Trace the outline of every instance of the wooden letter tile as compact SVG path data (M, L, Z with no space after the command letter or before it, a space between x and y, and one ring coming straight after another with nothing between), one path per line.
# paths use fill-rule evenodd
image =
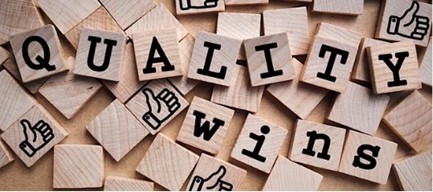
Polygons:
M276 126L265 120L253 115L249 114L246 119L241 132L231 153L231 158L233 158L266 173L270 172L275 161L278 155L279 151L286 136L288 131L286 129Z
M432 41L431 39L426 50L422 58L420 66L420 71L421 79L422 83L431 87L432 87L432 46Z
M269 35L281 33L286 32L288 36L290 49L292 55L303 55L307 54L311 40L309 32L307 9L306 7L296 7L298 8L277 9L273 10L269 10L263 11L263 17L264 31L265 35Z
M386 95L379 95L373 94L371 90L360 85L350 82L345 93L338 95L327 117L328 121L329 120L367 134L374 135L376 132L386 108L389 101L390 97Z
M248 70L245 66L236 65L235 68L239 68L236 70L239 71L237 76L235 79L235 83L228 87L220 86L215 84L212 94L211 101L217 103L234 108L248 111L254 113L258 111L263 94L264 86L251 87L250 80L248 74Z
M10 41L20 73L22 81L25 83L55 74L67 70L62 57L59 39L53 25L46 25L46 26L30 31L13 36Z
M213 154L217 154L224 142L226 137L227 130L229 127L232 118L234 114L234 110L227 108L203 99L199 97L194 97L182 125L179 133L176 140L210 153Z
M230 86L231 82L235 82L231 80L236 77L237 71L235 71L234 66L236 63L241 45L241 40L231 38L202 31L197 33L191 60L188 73L188 78L199 80L224 86Z
M195 14L202 13L216 12L221 11L225 11L225 4L224 0L218 0L214 1L214 0L210 1L206 0L175 0L176 10L176 14L179 15Z
M76 145L64 144L62 145L58 145L54 147L54 163L53 184L53 188L93 188L102 187L103 181L104 172L103 155L103 151L102 147L95 145Z
M317 12L321 12L338 14L357 15L361 15L363 12L364 0L315 0L313 5L313 11Z
M100 1L117 22L120 26L124 30L156 6L156 3L152 0L131 0L127 2L120 1L114 0L102 0Z
M259 4L268 4L269 2L269 0L225 0L225 5L242 5Z
M379 40L368 38L367 37L362 39L360 46L358 50L358 55L353 68L351 79L356 81L370 83L371 79L369 71L369 65L367 51L366 51L368 47L384 44L388 43L387 42Z
M382 8L378 18L375 37L377 38L395 41L411 41L420 46L426 47L428 43L431 32L432 14L432 5L424 2L408 0L384 0L382 3Z
M323 177L322 175L298 164L291 161L283 156L279 155L269 176L262 190L265 191L317 191L319 187Z
M370 65L369 66L370 74L373 87L373 91L377 94L396 92L417 89L421 88L421 83L416 49L414 43L409 41L392 43L368 47L367 52Z
M35 101L28 93L23 90L20 86L14 79L5 69L0 72L0 96L1 94L0 101L0 122L2 122L0 126L0 130L4 131L8 128L24 114L31 109L35 105Z
M87 129L91 134L104 148L116 161L119 161L146 136L150 133L144 127L127 109L120 101L114 100L111 104L94 119L87 127Z
M149 83L134 96L126 105L126 106L132 113L148 130L153 136L158 132L169 122L188 106L188 102L184 99L168 81L164 79L159 80L155 80Z
M0 138L0 168L4 167L4 166L13 161L14 161L14 159L12 154L6 147L6 146Z
M421 94L415 91L412 93L393 108L383 117L383 120L409 147L418 152L427 147L431 146L432 140L432 106Z
M270 85L266 90L278 100L285 106L302 119L305 119L314 109L327 94L330 91L323 89L310 85L299 82L299 77L301 73L303 66L304 65L294 58L292 61L294 68L296 76L292 81L281 82Z
M244 170L221 160L210 156L203 153L200 158L196 166L189 182L186 189L189 191L239 191L244 183L242 183L247 173L248 172Z
M104 189L104 191L153 191L154 189L154 183L152 182L136 179L112 176L109 176L105 178Z
M143 158L140 162L136 170L138 172L155 182L167 189L176 191L180 190L182 186L194 168L199 158L200 157L179 145L174 142L167 137L162 134L158 134L154 140Z
M73 73L79 75L114 81L119 81L122 69L123 58L126 41L126 37L123 33L117 32L108 32L84 28L81 33L79 44L77 51L76 60Z
M134 47L137 64L137 69L140 82L141 81L163 78L178 76L181 76L183 73L180 61L180 54L178 42L176 38L176 28L171 28L173 29L169 29L154 31L148 31L140 33L134 34L132 36L134 43Z
M281 33L245 40L244 43L248 62L248 66L250 77L251 83L253 87L263 85L285 81L293 79L295 76L295 74L292 63L292 57L290 50L287 34L285 33Z
M345 129L313 122L310 121L298 120L296 127L296 131L293 138L290 155L291 160L296 162L321 168L330 170L337 171L338 169L343 148L346 131Z
M48 112L40 106L35 106L22 116L1 135L2 138L24 163L27 167L31 167L34 164L54 146L63 140L68 134Z
M432 153L430 150L429 152L425 152L421 154L413 156L403 160L401 160L393 164L394 170L397 176L401 189L407 191L432 191Z
M397 148L397 144L383 139L377 138L354 131L349 131L348 137L347 137L339 169L340 172L377 183L383 184L387 183L388 177Z

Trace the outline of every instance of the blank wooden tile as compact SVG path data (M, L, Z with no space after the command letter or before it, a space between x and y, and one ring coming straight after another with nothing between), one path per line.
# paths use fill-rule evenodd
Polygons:
M14 53L18 68L20 72L21 78L24 83L43 78L67 70L62 57L62 53L60 49L60 43L56 31L52 25L46 25L46 26L30 31L13 36L10 41ZM43 47L46 47L49 51L49 53L44 51ZM29 54L24 54L22 50L27 50ZM35 58L40 58L41 63ZM24 48L28 47L28 49Z
M0 3L0 20L0 37L0 44L4 44L8 42L13 35L37 28L42 27L42 22L38 16L37 11L31 0L2 0Z
M330 170L337 171L338 169L343 148L346 131L345 129L333 126L317 123L310 121L298 120L297 123L295 133L292 142L290 154L289 156L290 160L300 163Z
M338 14L357 15L361 15L363 12L364 0L315 0L313 6L313 11L317 12L321 12Z
M415 45L413 42L406 41L402 42L392 43L368 47L367 51L369 62L369 68L371 79L373 86L373 91L377 94L396 92L409 90L420 89L421 87L420 73L419 72L417 55Z
M398 161L393 164L394 170L397 176L401 189L407 191L432 191L432 152L430 151L426 152Z
M355 60L358 46L353 46L333 40L324 38L319 36L316 36L308 55L300 78L302 82L317 86L323 88L340 93L344 93L349 82L350 75Z
M269 10L263 11L263 20L264 34L267 35L276 34L286 32L288 36L290 49L292 55L307 55L308 51L311 40L308 22L307 7L298 7L296 8L279 9Z
M117 32L109 32L84 28L81 33L79 44L77 51L76 60L73 72L74 74L112 81L119 81L122 70L122 65L126 41L126 37L123 33Z
M431 146L432 140L432 106L419 92L415 91L399 103L393 108L384 115L383 120L409 147L418 152L427 147Z
M305 119L316 107L324 97L328 94L329 90L319 88L314 86L302 83L298 80L301 73L303 66L297 59L293 59L292 61L296 76L292 81L288 81L274 84L270 85L266 90L278 100L285 106L302 119Z
M133 179L129 178L112 176L109 176L105 178L104 189L104 191L153 191L154 189L154 183L152 182L137 179Z
M136 0L125 2L114 0L100 0L101 4L104 6L117 22L121 27L124 30L156 6L156 3L152 0Z
M231 109L218 105L206 100L199 97L194 97L192 101L177 137L177 141L179 141L186 144L197 148L212 154L217 154L220 149L225 141L227 132L229 127L235 111Z
M4 48L0 47L0 67L2 66L5 61L9 58L9 54Z
M189 191L203 191L207 190L212 191L239 191L244 183L243 181L248 171L237 167L224 161L210 156L203 153L200 158L192 174L186 189Z
M346 92L337 96L327 117L328 120L332 121L356 130L367 134L374 135L376 132L386 108L389 101L390 97L386 95L379 95L373 94L371 90L360 85L353 83L349 83Z
M270 173L273 165L278 155L279 151L286 136L288 131L285 129L278 126L274 125L267 121L259 117L249 114L246 119L240 134L233 149L231 153L231 157L250 166L266 173Z
M265 87L263 86L251 87L250 80L248 74L248 70L245 66L236 65L237 71L239 71L237 76L235 79L235 83L228 87L220 86L215 84L212 94L211 101L217 103L230 107L247 111L254 113L258 111Z
M158 132L169 122L174 118L188 106L188 102L184 99L168 81L164 79L159 80L155 80L149 83L142 88L126 105L126 106L132 113L148 130L153 136Z
M193 36L189 34L180 42L179 41L180 61L182 70L184 73L184 75L180 77L176 77L168 78L170 82L182 95L186 95L188 93L199 84L199 81L187 78L187 74L190 63L191 58L195 40Z
M122 28L119 26L113 18L104 7L101 6L101 7L91 14L77 25L66 33L65 32L65 36L68 40L73 46L73 47L77 49L78 47L80 36L82 29L87 28L91 28L96 30L100 30L110 32L123 32Z
M39 0L39 5L44 12L50 19L63 34L67 33L70 30L95 11L102 5L96 0Z
M358 55L355 62L351 77L352 80L369 83L371 79L369 71L369 65L367 51L366 52L367 47L375 46L377 45L386 44L387 42L370 38L366 37L362 39L360 46L358 50Z
M192 55L188 73L188 78L225 86L230 86L233 81L232 80L237 73L234 69L242 41L237 39L227 37L211 33L201 31L196 33L196 38Z
M262 190L265 191L317 191L323 178L322 175L298 164L293 162L286 158L278 154L278 157L270 174Z
M176 14L179 15L197 14L214 12L225 11L225 3L223 0L219 1L196 0L176 0L175 2L176 10Z
M11 151L8 151L10 150L6 148L6 146L0 138L0 168L1 168L13 161L14 161L14 158Z
M59 74L52 76L39 88L38 92L44 97L59 111L68 119L73 118L80 110L97 92L102 86L97 80L90 78L74 75L71 70L67 72ZM68 60L68 62L73 64L75 61L72 56Z
M361 41L362 35L360 32L355 31L339 26L324 22L321 23L319 23L316 29L316 33L315 34L324 38L330 39L341 42L342 43L350 45L356 47L357 49Z
M104 170L103 157L103 150L101 146L95 145L62 144L54 147L53 188L93 188L102 187L103 183Z
M8 128L24 114L31 109L35 105L35 101L28 93L23 90L20 86L6 70L2 70L0 73L0 96L1 94L0 101L0 122L2 122L1 127L0 125L0 130L4 131Z
M432 41L431 39L426 50L422 58L420 66L420 74L422 83L431 87L432 85Z
M378 19L375 36L377 38L395 41L411 41L420 46L425 47L427 46L431 32L432 12L432 5L424 2L407 0L384 0L382 3L381 10Z
M269 2L269 0L225 0L225 4L228 5L242 5L259 4L268 4Z
M135 33L138 33L144 31L153 31L162 30L167 28L167 26L174 27L177 29L177 40L179 41L185 37L188 33L188 31L173 15L164 5L162 2L153 9L127 29L126 32L129 36Z
M158 134L154 140L136 169L136 171L169 190L173 190L177 191L181 189L182 186L194 168L199 158L199 156L191 152L179 145L174 142L167 137L162 134Z
M106 108L91 122L86 127L90 133L104 148L116 161L119 161L131 150L145 137L150 133L144 127L127 109L119 100L115 100Z
M133 34L132 38L134 42L134 47L135 55L137 63L137 69L140 82L141 81L156 79L179 76L183 75L183 71L181 66L179 46L178 42L176 38L176 31L175 27L170 29L161 30L153 31L147 31Z
M63 140L68 134L60 125L45 109L38 105L39 106L35 106L22 116L5 131L1 136L5 142L23 162L28 167L32 166L54 146Z
M252 87L263 85L291 80L295 77L295 74L292 63L292 57L290 50L288 38L286 33L281 33L279 34L269 35L245 40L244 43L245 48L248 62L248 66L250 77Z
M393 159L397 149L397 144L386 140L374 137L353 131L349 131L348 137L347 137L339 169L340 172L377 183L386 184L387 182Z

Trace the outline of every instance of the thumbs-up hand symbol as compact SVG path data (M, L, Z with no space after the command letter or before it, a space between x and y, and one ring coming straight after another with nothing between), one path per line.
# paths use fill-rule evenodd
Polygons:
M25 137L25 140L21 142L19 146L22 151L29 157L30 157L34 156L36 152L42 148L54 138L54 136L52 128L44 121L42 120L38 121L33 127L27 119L24 119L20 121L20 123L23 128L23 132Z
M163 89L156 97L152 90L146 88L142 90L142 91L146 98L147 108L148 106L148 111L143 115L143 119L152 129L156 130L160 127L162 123L168 119L180 108L180 104L178 99L175 94L167 89Z
M413 1L411 7L405 11L402 16L398 16L392 15L390 16L387 28L387 32L392 35L399 35L404 37L413 39L418 40L422 40L427 33L430 26L430 21L428 17L417 15L420 8L418 1Z
M223 179L226 173L227 172L225 167L224 166L220 166L217 171L209 175L206 179L198 175L194 177L191 185L189 189L189 191L211 191L209 190L218 191L230 191L234 188L232 184L225 181Z

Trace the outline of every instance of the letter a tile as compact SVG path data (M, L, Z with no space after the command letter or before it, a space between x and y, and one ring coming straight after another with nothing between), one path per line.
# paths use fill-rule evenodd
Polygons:
M188 111L177 138L177 141L179 141L215 155L217 154L222 145L225 140L228 127L234 114L234 110L213 103L198 97L194 97Z

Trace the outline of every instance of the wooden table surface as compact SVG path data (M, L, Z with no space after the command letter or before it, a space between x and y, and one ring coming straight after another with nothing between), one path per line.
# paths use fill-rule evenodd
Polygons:
M18 159L0 170L0 190L52 190L53 179L53 150L51 150L32 167L28 168ZM66 144L98 144L86 130L85 126L90 122L115 98L107 89L103 88L95 95L73 119L67 120L51 105L40 95L36 94L37 100L45 106L68 132L69 136L61 143ZM373 37L380 8L380 0L365 0L364 13L359 16L344 16L309 12L310 34L314 32L316 25L321 22L326 22L360 32L365 37ZM323 175L324 177L320 186L319 190L399 190L396 176L392 170L386 185L380 185L340 173L307 166ZM268 175L229 158L230 154L247 114L243 111L236 110L235 116L230 125L225 144L217 157L247 170L248 174L243 184L242 190L261 190ZM121 176L148 180L148 179L134 171L155 136L149 135L131 151L118 163L104 151L105 176ZM284 142L280 154L287 156L289 145L297 117L265 91L257 115L272 122L281 127L288 129L289 133ZM202 30L212 32L216 31L217 13L184 16L177 16L181 23L194 35L196 31ZM265 10L300 6L306 4L271 0L269 5L238 6L226 8L226 12L261 13ZM398 148L395 160L415 154L382 122L375 136L398 143ZM330 93L306 119L322 123L326 114L330 110L331 104L336 95ZM164 134L175 140L187 110L185 110L172 121L161 131ZM206 83L202 83L185 96L189 103L195 95L209 100L213 87ZM420 93L431 102L432 97L431 88L424 86ZM164 3L173 14L175 9L173 0L154 0ZM400 93L398 94L391 94L392 98L388 108L408 93ZM165 190L160 186L156 185L155 190ZM183 145L198 154L201 152ZM305 56L296 58L305 61ZM419 52L425 51L418 47Z

